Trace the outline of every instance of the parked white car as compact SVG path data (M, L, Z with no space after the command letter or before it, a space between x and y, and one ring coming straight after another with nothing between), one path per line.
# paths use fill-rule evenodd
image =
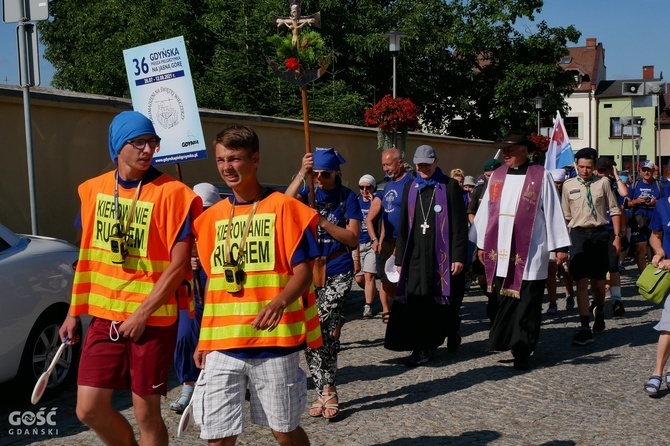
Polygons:
M29 397L36 380L48 367L61 342L57 331L65 318L70 300L75 266L79 248L62 240L45 237L16 234L0 224L0 340L0 383L16 379L21 388L21 394ZM66 348L50 378L46 392L54 394L61 390L75 371L79 349L79 345Z

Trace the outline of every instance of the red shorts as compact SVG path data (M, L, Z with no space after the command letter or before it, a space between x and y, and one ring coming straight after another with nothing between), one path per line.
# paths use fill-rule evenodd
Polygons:
M112 322L104 319L93 318L87 331L82 349L78 375L78 385L99 388L125 390L130 389L138 396L167 395L167 381L176 343L177 323L164 327L146 326L144 332L137 343L122 337L115 341L111 339L117 337L116 330L120 324L110 331Z

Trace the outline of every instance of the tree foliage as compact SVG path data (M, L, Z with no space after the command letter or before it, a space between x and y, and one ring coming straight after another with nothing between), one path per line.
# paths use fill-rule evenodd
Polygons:
M363 125L364 111L392 90L392 60L384 33L395 28L408 35L397 58L397 95L410 98L422 111L422 121L426 130L460 136L494 139L511 128L535 128L534 96L543 96L546 110L567 112L564 97L573 90L573 76L560 68L556 62L567 53L567 42L576 42L581 34L573 27L552 28L541 22L520 30L519 20L532 20L543 4L542 0L303 0L302 15L320 11L322 19L321 35L336 54L327 74L310 87L310 119ZM267 58L276 56L268 38L276 33L287 34L286 28L273 29L271 16L288 16L288 0L123 0L111 1L50 0L52 20L39 23L41 38L46 47L45 56L56 68L53 85L58 88L115 96L129 97L122 50L179 35L184 35L199 105L203 107L287 117L301 117L300 89L278 79L267 66Z

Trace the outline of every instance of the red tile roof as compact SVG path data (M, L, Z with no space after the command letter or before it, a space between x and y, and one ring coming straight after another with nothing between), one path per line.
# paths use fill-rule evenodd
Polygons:
M600 65L599 61L604 59L605 52L602 43L597 43L596 38L586 38L587 46L568 48L570 60L568 63L560 63L560 66L566 70L571 70L579 73L582 77L582 81L580 85L574 89L578 92L588 92L595 88L598 80L599 75L598 71Z

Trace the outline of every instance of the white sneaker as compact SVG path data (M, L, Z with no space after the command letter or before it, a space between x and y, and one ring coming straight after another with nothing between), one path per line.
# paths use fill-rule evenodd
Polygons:
M372 318L373 316L373 314L370 305L367 304L364 306L363 317L368 318Z

